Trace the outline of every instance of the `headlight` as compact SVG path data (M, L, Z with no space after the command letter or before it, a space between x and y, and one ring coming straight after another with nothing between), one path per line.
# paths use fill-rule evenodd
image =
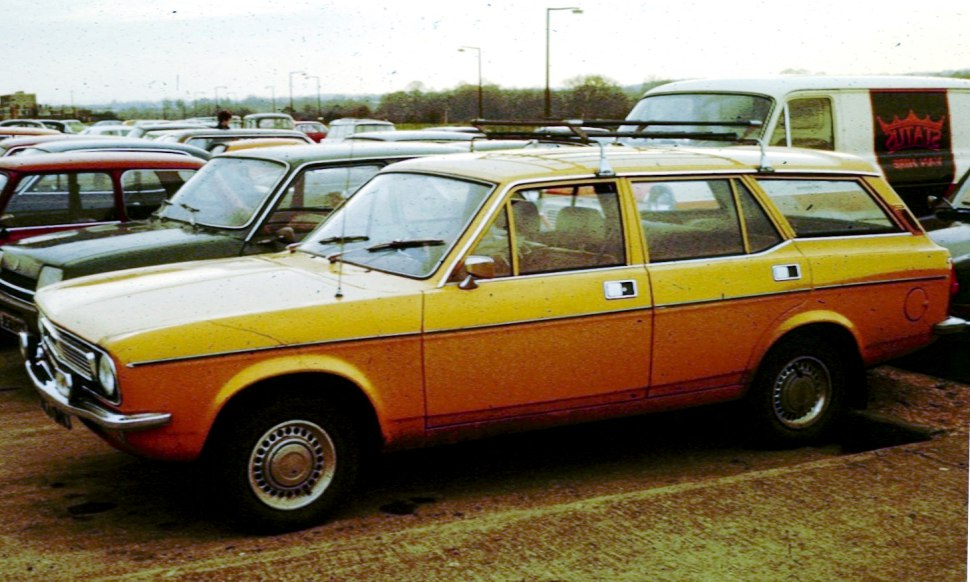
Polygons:
M63 270L57 268L44 266L41 270L38 278L37 287L38 289L58 282L63 279Z
M114 400L117 396L117 380L115 367L111 358L106 355L99 356L98 367L98 379L105 397Z

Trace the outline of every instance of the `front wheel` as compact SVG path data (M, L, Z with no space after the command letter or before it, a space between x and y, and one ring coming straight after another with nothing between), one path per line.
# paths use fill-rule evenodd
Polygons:
M227 510L247 527L261 530L282 531L304 528L319 523L342 495L350 489L357 475L359 455L354 427L334 408L325 403L311 404L303 402L298 405L282 402L232 414L221 422L209 456L214 466L216 479L214 485L217 496L227 504Z
M774 347L767 355L757 373L748 396L749 408L754 425L759 429L760 435L773 445L800 446L815 442L830 429L841 408L846 386L845 366L837 351L814 338L791 338Z

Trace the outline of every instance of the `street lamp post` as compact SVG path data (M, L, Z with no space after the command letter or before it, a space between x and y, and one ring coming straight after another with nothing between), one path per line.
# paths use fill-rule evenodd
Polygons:
M196 91L193 96L194 97L193 110L194 115L199 116L199 108L198 110L199 103L198 96L201 95L205 96L206 92L204 91Z
M218 86L214 88L214 102L216 113L218 113L220 107L219 104L219 89L227 89L227 86Z
M292 116L294 114L293 91L293 74L299 74L306 75L306 73L302 71L289 71L289 112Z
M467 50L473 50L477 52L478 66L478 118L483 119L483 96L481 50L479 47L469 46L464 46L459 48L459 52L463 52Z
M316 79L317 110L317 119L319 120L321 116L321 106L320 83L320 77L316 75L307 75L306 78L309 79Z
M551 100L550 77L550 16L552 11L569 10L574 14L582 14L582 10L577 7L557 7L553 8L546 8L546 53L545 84L544 113L546 118L551 117Z
M275 86L270 85L265 87L271 91L272 101L272 112L275 113L276 111L276 103Z

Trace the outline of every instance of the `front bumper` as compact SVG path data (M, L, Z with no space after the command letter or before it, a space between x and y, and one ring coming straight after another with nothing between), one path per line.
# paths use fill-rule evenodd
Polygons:
M970 322L955 316L950 316L945 320L933 326L933 333L937 336L950 335L970 332Z
M150 412L127 415L111 411L92 399L74 393L75 378L71 372L58 365L43 344L26 332L22 332L20 336L21 348L24 356L26 370L42 401L42 407L50 414L50 409L90 422L107 431L136 431L160 427L168 424L171 419L171 413L156 413Z

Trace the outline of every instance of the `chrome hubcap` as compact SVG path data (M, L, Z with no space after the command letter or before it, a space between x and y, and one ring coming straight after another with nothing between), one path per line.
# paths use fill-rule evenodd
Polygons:
M824 363L813 357L801 356L788 363L777 376L772 389L772 404L775 415L782 424L793 429L805 428L816 422L823 414L830 403L832 392L831 377Z
M250 485L257 496L263 503L275 509L288 510L303 507L320 497L332 482L336 465L336 453L334 445L326 431L313 422L293 420L282 423L268 430L258 441L251 454L248 467Z

